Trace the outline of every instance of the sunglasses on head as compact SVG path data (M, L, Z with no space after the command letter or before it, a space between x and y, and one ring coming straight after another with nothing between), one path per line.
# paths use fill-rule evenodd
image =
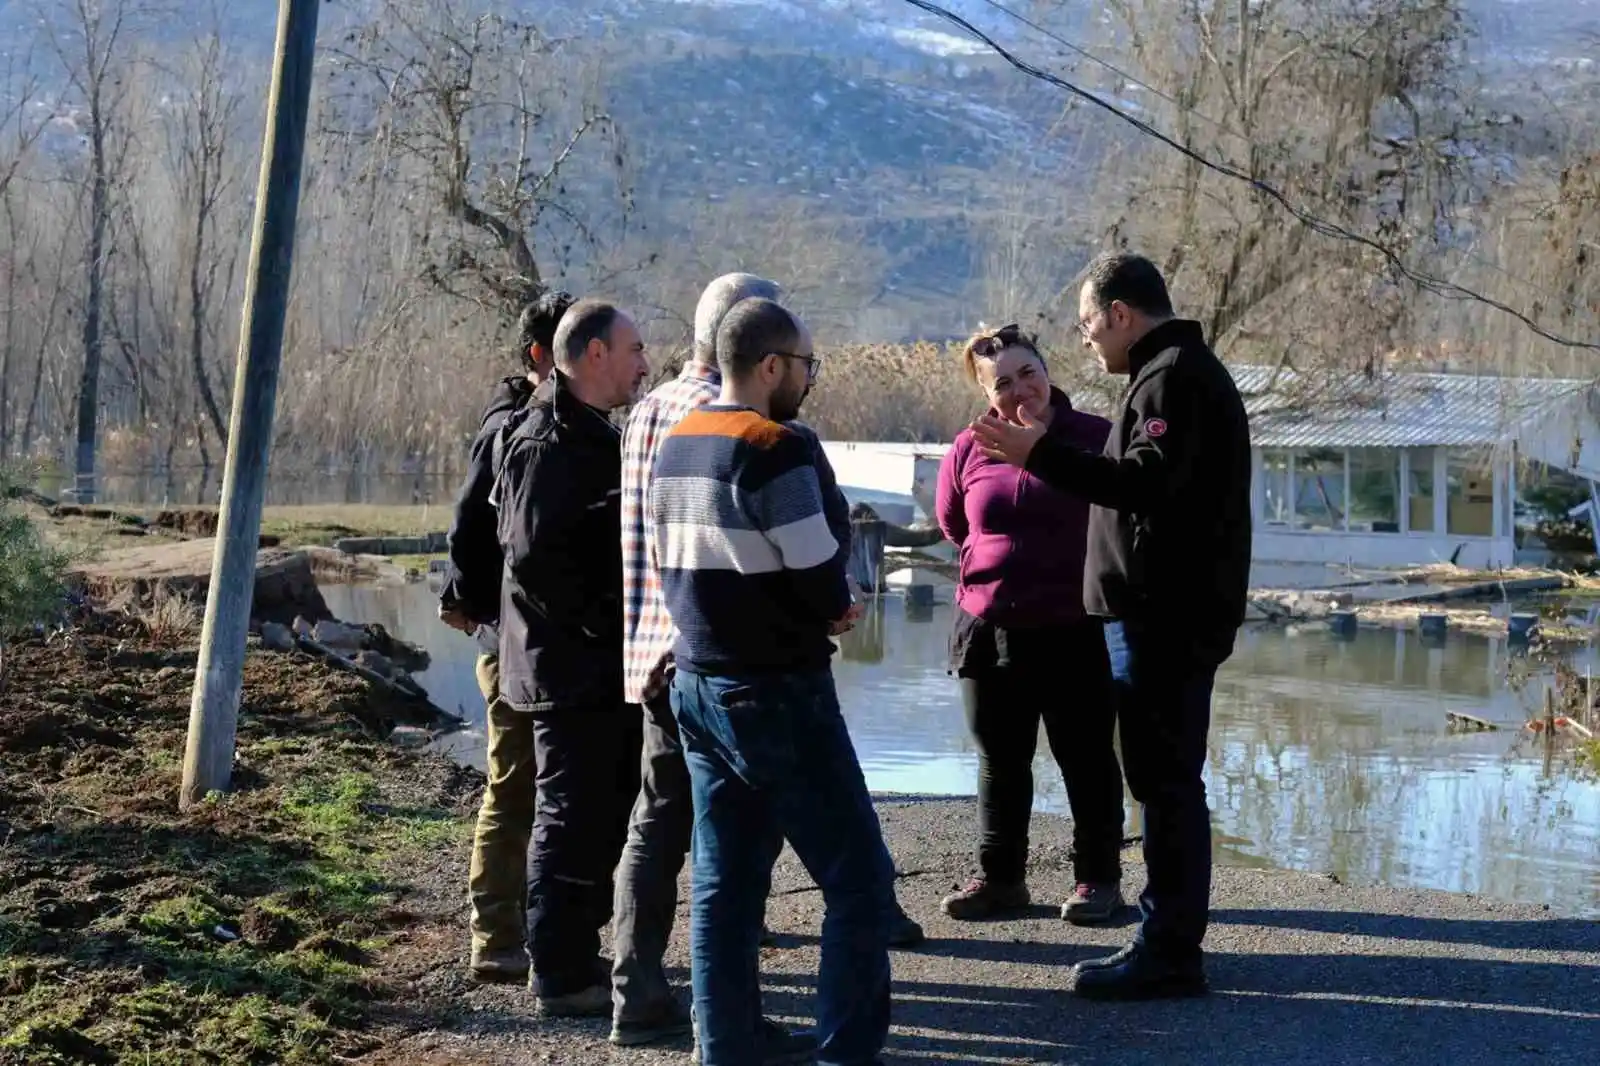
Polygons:
M1009 324L973 342L972 349L974 355L981 358L993 358L1006 348L1020 346L1038 352L1033 340L1022 332L1018 324Z

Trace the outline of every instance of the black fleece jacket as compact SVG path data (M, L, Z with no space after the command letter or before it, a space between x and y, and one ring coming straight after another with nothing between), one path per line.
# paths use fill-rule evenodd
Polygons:
M1252 546L1250 435L1246 411L1232 376L1208 346L1198 322L1171 319L1152 330L1130 350L1130 384L1121 414L1099 456L1048 435L1037 443L1025 468L1046 483L1091 502L1084 588L1085 607L1089 613L1164 632L1203 661L1218 665L1229 656L1245 612Z

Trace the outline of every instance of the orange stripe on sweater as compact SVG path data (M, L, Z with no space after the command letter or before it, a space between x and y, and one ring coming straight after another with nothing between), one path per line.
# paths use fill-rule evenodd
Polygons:
M714 436L740 439L758 448L769 448L794 431L751 410L722 411L697 408L685 416L671 432L676 436Z

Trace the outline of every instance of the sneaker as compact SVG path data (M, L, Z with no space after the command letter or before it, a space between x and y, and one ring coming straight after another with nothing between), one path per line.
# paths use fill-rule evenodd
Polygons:
M817 1052L817 1043L813 1034L793 1032L774 1020L763 1017L757 1034L761 1053L760 1066L798 1066L804 1064L814 1063ZM697 1031L695 1044L690 1063L701 1063Z
M888 942L889 946L897 948L907 948L921 945L926 939L924 929L897 904L895 914L890 923Z
M1079 926L1102 924L1117 916L1124 906L1124 900L1120 890L1120 882L1105 883L1079 883L1072 894L1062 906L1061 915L1064 920Z
M940 906L949 917L959 920L980 920L1004 916L1025 910L1032 901L1025 884L999 885L980 878L972 881L964 888L944 898Z
M473 981L482 984L523 984L528 980L529 959L525 949L519 948L484 951L474 950L471 955L470 974Z
M690 1015L675 999L669 998L650 1011L631 1019L615 1018L609 1038L612 1044L623 1047L636 1047L664 1041L688 1034L694 1030Z
M610 983L593 985L588 988L566 995L550 997L537 996L537 1013L544 1017L580 1018L609 1016L612 1011L612 1000Z

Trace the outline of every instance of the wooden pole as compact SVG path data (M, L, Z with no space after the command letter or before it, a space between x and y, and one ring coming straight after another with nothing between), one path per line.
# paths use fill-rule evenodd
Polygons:
M280 0L275 58L256 203L251 257L245 295L218 530L191 706L180 803L184 808L230 786L259 534L286 315L320 0Z

